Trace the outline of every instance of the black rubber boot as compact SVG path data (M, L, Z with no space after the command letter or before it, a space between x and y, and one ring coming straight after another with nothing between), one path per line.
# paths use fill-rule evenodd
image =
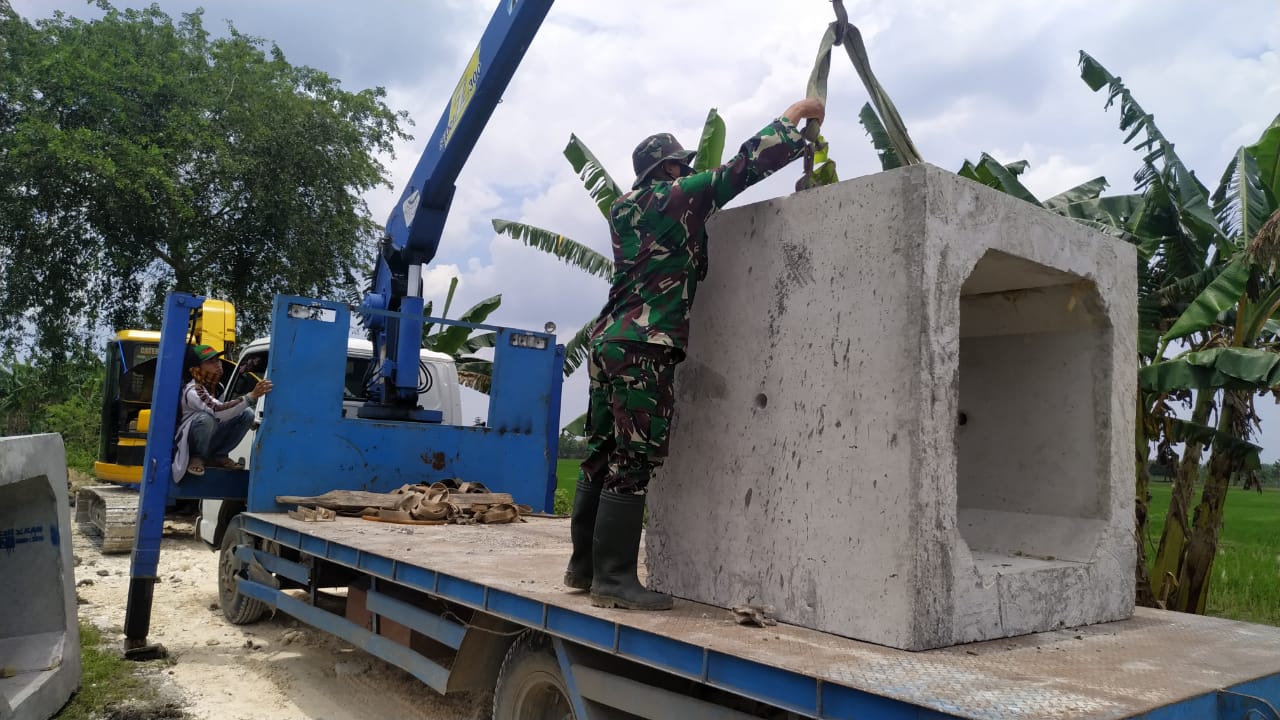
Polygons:
M591 589L591 605L599 607L638 610L667 610L672 608L673 602L670 596L646 589L637 579L637 560L645 507L645 495L619 494L606 491L600 495L594 536L593 559L594 574Z
M602 484L590 482L584 478L578 479L575 493L570 526L573 551L564 575L563 584L572 589L587 590L591 588L593 571L592 556L593 536Z

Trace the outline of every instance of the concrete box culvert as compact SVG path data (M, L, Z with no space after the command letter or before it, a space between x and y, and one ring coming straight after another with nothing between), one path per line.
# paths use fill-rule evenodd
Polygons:
M678 369L671 452L651 491L646 562L654 588L721 607L749 601L774 605L783 621L904 649L924 649L1125 618L1133 611L1132 443L1136 322L1134 249L1071 221L931 166L915 166L724 212L711 223L711 270L699 288L687 361Z
M4 606L0 611L0 667L0 717L18 720L44 720L56 714L80 684L81 668L65 457L61 436L52 434L0 438L0 575L6 586Z

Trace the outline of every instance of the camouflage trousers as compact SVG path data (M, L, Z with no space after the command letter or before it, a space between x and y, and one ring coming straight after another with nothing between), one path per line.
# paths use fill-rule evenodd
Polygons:
M581 476L589 482L600 483L605 490L617 493L642 493L647 486L653 469L661 465L668 449L669 429L674 403L674 370L683 355L676 348L645 343L620 341L598 343L592 346L589 361L590 389L587 420L588 455L581 465Z

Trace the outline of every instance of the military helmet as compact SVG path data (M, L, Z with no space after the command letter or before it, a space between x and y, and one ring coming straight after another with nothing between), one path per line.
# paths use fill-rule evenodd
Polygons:
M648 179L649 175L665 161L675 160L689 166L697 151L685 150L674 136L668 133L659 133L648 137L639 144L633 152L633 166L636 173L636 180L633 185L633 189L639 188L644 181Z

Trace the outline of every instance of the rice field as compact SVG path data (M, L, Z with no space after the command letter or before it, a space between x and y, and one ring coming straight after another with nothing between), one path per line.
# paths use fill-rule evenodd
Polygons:
M1228 618L1280 626L1280 491L1268 490L1261 492L1231 488L1224 509L1224 524L1209 591L1207 614ZM1171 483L1154 482L1150 485L1152 498L1149 508L1148 557L1153 560L1163 526L1171 494ZM1193 503L1199 499L1198 491L1193 497Z

